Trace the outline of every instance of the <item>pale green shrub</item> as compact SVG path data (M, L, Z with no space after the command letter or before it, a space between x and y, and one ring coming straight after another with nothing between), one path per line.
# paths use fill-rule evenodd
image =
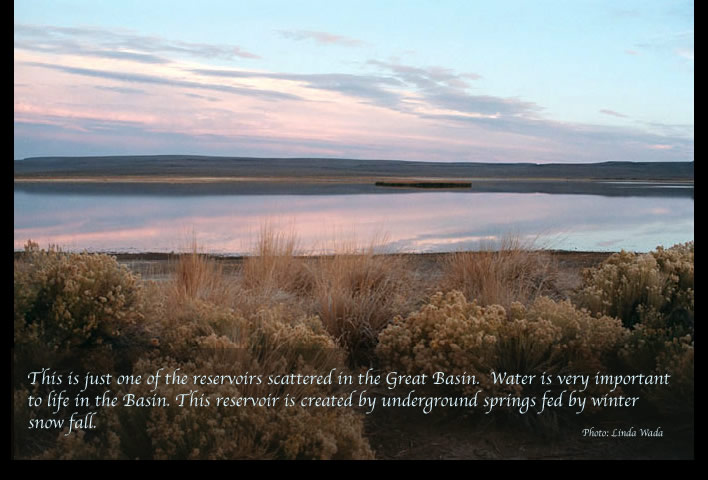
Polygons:
M98 409L93 421L94 425L100 425L99 429L87 431L73 429L70 434L68 426L61 431L45 429L29 429L29 421L39 419L64 418L68 423L66 411L55 414L53 408L44 404L38 407L28 407L28 396L46 396L48 390L43 391L38 384L32 386L21 386L13 391L13 459L114 459L125 458L120 449L119 428L117 410L108 408Z
M359 459L373 458L373 454L363 434L363 426L360 414L345 408L316 408L284 407L282 397L288 395L299 397L307 394L322 395L327 391L321 386L291 386L278 389L261 385L206 385L198 387L200 397L203 393L211 402L210 407L171 407L150 409L123 421L132 423L131 432L142 432L146 438L131 438L140 445L148 444L148 451L136 452L148 458L167 459ZM181 368L180 373L227 372L274 373L273 365L260 365L251 358L245 358L242 362L225 365L218 357L219 348L231 348L224 337L212 337L205 342L217 354L191 362L169 364L169 359L159 359L149 362L142 362L136 367L138 371L153 371L158 367ZM280 405L275 407L216 407L216 396L229 397L269 395L268 393L281 396ZM184 393L186 389L170 385L159 389L161 395L172 398L178 393ZM140 395L148 395L149 386L132 387L130 392Z
M316 408L284 407L282 398L288 395L293 397L335 395L338 385L268 385L264 384L178 386L161 384L156 393L169 399L170 407L123 409L119 411L122 455L129 458L180 459L246 459L250 458L301 459L325 459L374 458L364 434L361 414L346 408ZM310 374L327 374L333 368L341 369L346 356L327 333L317 317L300 317L292 314L284 307L266 308L246 317L231 309L192 299L163 312L157 339L159 348L135 364L134 374L148 375L163 366L165 374L179 368L181 374L243 374L262 375L295 373ZM216 407L215 396L281 396L280 404L274 407ZM199 398L203 394L213 402L207 407L178 407L174 400L175 394L188 392L197 388ZM126 392L149 397L153 394L151 385L132 385Z
M219 335L229 335L235 338L243 338L243 332L250 331L247 320L231 308L196 299L185 298L178 304L169 303L158 306L151 312L155 319L155 323L153 343L158 349L158 354L172 357L180 361L192 359L195 353L200 347L200 339L214 334Z
M643 389L644 395L660 413L676 413L693 411L693 398L694 266L694 241L666 249L659 247L651 253L639 255L625 252L613 255L599 267L584 272L584 283L577 296L579 302L594 311L619 316L626 325L632 325L632 330L619 353L622 361L622 370L628 373L670 373L673 377L668 387L654 387Z
M503 326L507 322L505 309L500 306L481 307L474 302L468 303L461 292L453 291L446 294L438 293L433 296L428 304L405 318L398 316L380 334L376 351L383 368L410 374L425 373L429 375L439 371L455 375L467 374L476 376L482 383L481 387L490 390L494 388L487 380L487 374L498 362L498 351L497 346ZM479 387L466 384L463 388L464 393L474 393Z
M158 348L135 364L133 374L145 377L163 367L163 376L177 369L181 375L204 374L241 374L262 375L263 384L219 385L166 385L164 380L156 391L145 383L130 386L117 394L133 393L137 396L150 397L155 393L167 398L168 407L114 409L115 419L99 429L70 439L58 438L55 445L43 454L41 458L102 458L191 459L369 459L374 455L365 437L361 414L346 408L318 408L284 407L282 399L287 395L294 397L336 395L339 387L335 385L266 385L267 375L289 373L326 374L333 368L340 368L346 356L328 334L317 317L296 318L283 308L265 309L247 318L228 308L199 301L188 301L183 309L166 312ZM280 403L274 407L232 406L216 406L216 397L266 397L270 394L281 397ZM210 398L210 406L178 406L175 395L198 389L197 398Z
M577 303L594 312L621 318L626 326L642 323L656 327L668 327L676 334L684 334L692 330L694 319L694 243L690 242L667 249L660 248L648 254L637 254L624 251L613 255L598 267L585 270L583 284L576 296Z
M628 330L623 327L620 320L609 316L594 317L586 310L578 309L569 300L557 302L542 296L529 308L526 317L528 321L539 325L548 322L553 326L557 333L552 336L538 338L538 334L530 336L542 344L550 340L551 349L548 359L550 363L548 373L559 373L564 370L577 373L594 373L607 367L614 362L614 356L629 334Z
M578 310L569 301L559 302L543 297L536 300L528 310L518 302L511 304L508 315L503 307L496 305L481 307L474 302L468 302L460 292L453 291L444 295L439 293L432 297L429 304L404 319L399 317L380 334L377 352L384 367L413 374L442 371L448 374L474 374L480 382L479 386L463 385L462 390L469 394L481 387L488 395L508 391L521 393L521 386L493 385L488 375L491 371L527 374L593 373L598 369L603 369L626 338L628 333L619 320L609 317L594 318L586 311Z
M631 334L619 353L625 371L633 373L654 373L659 375L670 374L669 386L648 386L642 389L642 393L660 413L679 416L688 415L692 417L694 401L694 343L693 336L689 334L679 337L673 337L667 334L666 329L650 327L642 324L637 324L632 330Z
M55 443L50 448L32 458L42 460L117 460L126 458L120 447L121 440L118 434L119 430L118 415L115 409L104 408L99 410L93 421L100 426L98 432L93 432L82 430L73 430L70 434L68 427L57 434Z
M26 361L39 361L41 357L49 356L54 363L61 358L81 358L87 362L101 362L102 353L118 347L133 346L143 341L143 298L140 279L118 263L115 258L105 255L83 253L79 254L63 253L54 249L40 250L36 244L29 243L22 257L15 261L14 278L14 334L16 359L21 365Z
M30 454L28 451L35 447L38 442L36 436L28 428L29 420L37 418L37 409L30 408L28 404L28 395L30 395L30 390L25 386L20 386L17 388L13 388L13 417L12 440L13 458L23 458Z
M647 388L646 395L659 411L677 416L686 416L693 420L695 390L694 385L695 372L694 363L694 341L689 334L680 338L674 338L670 341L665 342L664 347L658 356L656 364L656 374L670 374L670 384L669 388L663 387Z
M21 261L15 263L15 341L20 344L38 342L52 350L69 349L79 346L108 343L117 340L123 332L142 320L140 309L143 300L141 295L139 278L117 263L114 257L94 254L66 254L53 250L43 251L30 246Z

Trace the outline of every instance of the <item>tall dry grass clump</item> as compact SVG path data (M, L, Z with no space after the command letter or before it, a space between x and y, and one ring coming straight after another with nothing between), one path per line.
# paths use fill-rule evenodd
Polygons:
M289 292L298 292L309 289L310 283L302 259L298 258L298 239L295 231L284 232L276 231L270 224L262 226L252 255L244 259L242 274L242 283L245 288L267 294L271 294L279 290Z
M550 254L535 248L532 244L526 245L520 239L513 237L503 238L498 247L482 244L480 250L455 253L444 258L442 289L461 291L467 298L476 300L480 305L491 305L496 304L508 307L515 301L528 305L541 296L552 296L556 294L557 269Z
M327 330L350 354L350 360L357 363L370 360L379 333L396 314L409 312L410 269L405 258L393 255L377 255L382 240L375 239L367 246L361 247L354 242L333 241L326 250L332 254L306 258L298 256L297 237L294 232L277 232L269 224L261 228L252 257L245 258L242 273L242 286L249 293L237 303L241 311L254 313L261 306L286 303L290 309L317 315Z
M379 332L387 325L396 314L407 313L413 306L410 298L411 280L411 269L406 258L395 255L376 255L377 245L373 243L367 247L359 248L355 245L338 245L335 254L318 258L311 266L313 311L319 316L328 332L349 352L351 361L356 364L369 362L374 358L373 349L376 344Z
M187 253L183 253L178 256L174 269L174 275L167 292L171 300L179 302L196 299L205 300L219 304L227 304L234 295L234 283L227 278L221 265L214 259L209 257L205 254L199 252L197 241L194 237Z

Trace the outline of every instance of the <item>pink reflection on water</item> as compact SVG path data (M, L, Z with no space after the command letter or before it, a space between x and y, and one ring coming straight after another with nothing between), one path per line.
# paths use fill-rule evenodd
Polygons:
M537 238L554 239L543 245L552 248L599 248L632 245L636 239L651 238L651 244L667 243L656 236L658 231L682 241L692 239L693 203L687 200L620 198L574 195L439 193L414 193L410 194L302 196L242 195L185 198L177 197L104 198L100 196L87 196L83 204L67 206L61 204L62 197L57 195L57 214L37 209L42 227L32 225L32 219L24 218L24 224L14 231L15 249L21 249L28 237L44 246L52 242L70 250L137 251L179 251L188 248L193 234L206 252L244 254L250 252L264 224L268 222L275 231L297 233L302 254L328 252L336 242L366 246L374 239L384 239L390 249L400 251L440 251L472 248L481 242L494 242L508 234L524 240ZM656 215L670 211L677 217L671 225L656 225Z

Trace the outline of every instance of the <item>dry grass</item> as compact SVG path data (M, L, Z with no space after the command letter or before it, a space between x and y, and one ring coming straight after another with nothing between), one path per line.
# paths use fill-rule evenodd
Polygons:
M532 244L524 244L520 239L513 237L505 237L498 247L486 246L482 245L480 251L462 252L444 258L442 288L448 290L459 290L470 300L475 299L482 305L500 304L508 308L514 300L528 305L541 295L557 296L555 285L557 274L557 268L550 254L536 248Z
M251 256L244 258L240 277L225 275L218 262L198 253L196 242L192 242L190 253L179 256L173 280L165 292L167 303L179 308L189 300L202 300L235 309L248 317L261 309L281 305L296 315L317 315L330 335L347 350L352 364L371 364L379 333L398 315L405 315L415 310L433 290L460 290L469 298L485 305L498 304L508 306L515 300L529 305L536 297L554 293L555 271L550 254L525 247L516 239L506 239L497 250L488 249L478 252L464 252L445 257L441 282L419 275L407 256L379 253L385 239L379 238L362 247L353 242L333 242L326 250L334 253L317 257L300 255L297 236L294 231L278 231L268 224L261 228Z
M334 254L316 259L311 268L314 285L312 291L313 311L319 316L328 332L349 352L352 363L357 364L371 362L379 333L398 313L411 311L414 302L411 298L411 269L406 258L394 255L376 255L377 245L373 243L366 248L358 248L353 244L337 246Z
M311 285L308 273L301 258L298 258L298 239L296 233L292 230L284 233L276 231L271 225L267 224L262 227L254 249L253 255L244 259L242 274L242 284L247 289L266 294L272 294L279 290L290 292L298 292L309 289Z
M297 235L292 231L280 232L266 224L261 230L252 255L244 260L242 272L242 286L247 293L234 304L242 312L255 312L259 307L285 304L291 310L318 316L330 335L349 352L352 364L371 360L378 334L396 314L410 312L415 301L410 299L411 269L406 259L395 255L376 255L383 239L376 239L367 246L361 247L354 241L332 241L325 250L334 253L315 257L299 256Z
M205 254L199 252L197 241L194 237L187 253L180 254L177 258L173 276L167 287L168 298L179 303L184 300L205 300L220 305L226 305L235 294L234 283L228 279L219 263Z

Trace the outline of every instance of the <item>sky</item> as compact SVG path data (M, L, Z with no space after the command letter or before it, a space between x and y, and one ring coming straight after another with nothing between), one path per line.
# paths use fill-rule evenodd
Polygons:
M440 161L565 163L615 161L692 161L694 156L694 11L693 1L510 0L242 1L51 1L17 0L14 4L14 157L171 154L240 156L341 158Z

